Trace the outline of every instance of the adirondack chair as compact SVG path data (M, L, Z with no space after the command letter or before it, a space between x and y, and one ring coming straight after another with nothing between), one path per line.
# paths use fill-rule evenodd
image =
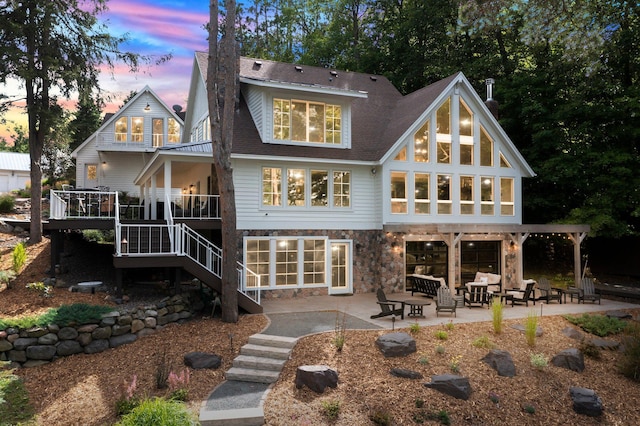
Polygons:
M391 300L387 299L385 294L382 289L377 289L377 304L380 306L381 312L370 317L372 319L393 315L400 315L401 319L404 319L404 312L405 304L403 301ZM395 307L399 304L399 308Z
M541 277L538 281L538 288L541 292L541 296L538 300L546 300L549 304L552 300L556 300L560 303L562 303L562 293L560 290L552 288L550 282L547 278Z
M508 291L507 294L511 295L512 307L516 304L524 304L528 307L529 300L533 301L534 306L535 304L535 298L532 296L535 283L531 282L527 283L524 291L520 290Z
M578 296L578 304L581 300L583 303L587 300L594 302L597 300L600 305L601 303L601 299L600 294L595 293L595 288L593 280L589 278L582 279L580 292Z
M486 303L488 306L488 296L487 285L479 284L470 284L464 294L464 301L469 307L473 306L477 306L479 304L482 308Z
M453 315L457 317L456 310L457 305L456 302L451 295L449 288L445 287L441 287L437 289L436 308L436 313L438 317L440 312L450 312L455 314Z

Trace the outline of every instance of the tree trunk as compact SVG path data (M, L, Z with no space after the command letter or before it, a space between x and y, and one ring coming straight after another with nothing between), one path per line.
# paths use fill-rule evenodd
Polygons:
M235 38L235 0L225 2L226 12L225 36L218 43L218 9L217 0L211 0L210 6L209 53L207 77L207 87L209 111L211 127L213 159L219 191L222 226L222 250L223 254L222 277L222 291L221 298L223 322L238 322L238 289L237 256L238 246L237 242L235 196L233 181L233 172L230 160L233 135L233 123L236 101L235 93L237 84L238 62Z

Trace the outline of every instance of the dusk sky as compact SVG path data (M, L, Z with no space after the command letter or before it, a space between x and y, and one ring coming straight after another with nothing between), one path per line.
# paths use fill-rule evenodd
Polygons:
M169 62L161 65L144 65L139 73L133 74L121 64L114 70L113 75L107 70L103 71L100 81L101 86L111 98L104 112L115 112L122 103L123 99L132 91L139 91L147 85L158 94L169 107L177 103L185 108L191 69L195 51L207 50L207 35L203 25L209 21L209 0L108 0L108 13L100 15L101 23L106 21L110 32L114 35L129 34L130 42L121 49L142 54L160 56L170 53L174 56ZM7 119L26 126L26 117L21 109L12 111L6 115ZM5 88L0 88L0 92L6 93L14 97L19 96L24 97L24 89L21 90L14 84ZM0 136L9 139L8 128L14 128L10 121L6 126L0 126ZM77 101L73 100L68 104L73 110Z

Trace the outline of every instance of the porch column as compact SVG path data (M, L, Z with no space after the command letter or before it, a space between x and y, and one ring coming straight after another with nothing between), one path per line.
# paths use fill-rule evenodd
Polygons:
M165 197L164 215L165 219L170 218L170 211L171 207L170 202L171 202L172 176L171 172L172 168L171 160L166 160L164 163L164 191Z
M158 218L157 213L157 183L156 176L154 173L151 177L151 195L150 199L151 205L151 219L155 220L156 219Z
M575 232L577 233L567 233L568 238L571 240L574 246L574 272L575 286L579 287L581 280L582 276L581 253L581 243L587 235L586 231L581 233Z
M144 218L145 220L149 220L151 216L150 212L151 208L151 204L149 190L149 181L145 181L144 186Z
M443 234L442 238L448 246L448 258L447 279L449 288L452 294L455 294L456 272L456 250L458 242L460 241L464 234L460 232L457 236L455 233L449 233L447 234Z
M515 248L516 252L516 282L519 286L524 279L523 270L523 259L524 255L523 248L524 243L530 234L527 232L525 233L508 234L511 240L516 246ZM503 290L504 288L504 281L503 283Z

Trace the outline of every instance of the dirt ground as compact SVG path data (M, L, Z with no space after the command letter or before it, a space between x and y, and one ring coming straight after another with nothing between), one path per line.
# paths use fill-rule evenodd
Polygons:
M521 332L510 327L515 321L506 321L503 333L495 334L490 323L457 324L450 329L444 316L441 325L421 328L415 334L417 353L403 358L384 358L375 345L375 338L390 331L346 331L344 349L339 353L333 344L335 333L329 332L304 338L298 343L279 380L268 394L265 404L266 425L371 425L370 416L376 413L391 425L441 424L428 415L445 411L453 425L498 425L515 424L538 425L640 425L640 383L630 381L617 373L616 366L622 355L617 351L603 351L600 359L585 357L585 371L578 373L552 366L540 370L531 366L530 353L542 354L548 359L563 349L578 347L580 343L565 336L561 329L573 326L561 317L544 317L539 321L544 332L533 349L528 346ZM193 351L215 352L223 357L223 367L214 371L192 371L189 386L189 405L197 414L202 400L223 380L223 375L247 338L265 328L267 321L263 315L244 315L237 324L225 324L216 318L200 318L182 325L173 325L131 344L94 355L74 355L36 368L16 370L23 379L37 413L37 425L110 425L116 421L115 402L122 394L123 383L137 376L139 396L164 395L167 391L155 389L155 375L165 353L167 361L177 373L183 369L183 355ZM46 239L42 244L28 247L29 263L10 289L0 289L0 317L12 317L35 313L52 306L79 301L104 304L104 295L71 293L64 289L56 289L53 298L43 301L34 293L24 288L25 284L43 278L49 262L48 243ZM299 390L293 385L297 366L324 364L339 372L338 387L317 395L305 388ZM433 375L451 373L452 362L459 362L459 374L469 378L473 392L468 402L455 399L423 386ZM496 347L511 352L518 374L512 378L501 377L481 360L489 349L475 347L472 342L485 335ZM598 420L573 412L569 391L570 385L593 389L602 398L605 414ZM0 265L4 270L10 267L10 248L17 240L9 235L0 235L1 258ZM393 377L389 372L393 366L420 372L424 379L414 380ZM331 423L323 413L323 405L334 402L340 407L337 419ZM447 340L439 340L433 334L438 330L447 331ZM524 407L533 407L533 414L527 412ZM640 310L632 312L637 319Z

